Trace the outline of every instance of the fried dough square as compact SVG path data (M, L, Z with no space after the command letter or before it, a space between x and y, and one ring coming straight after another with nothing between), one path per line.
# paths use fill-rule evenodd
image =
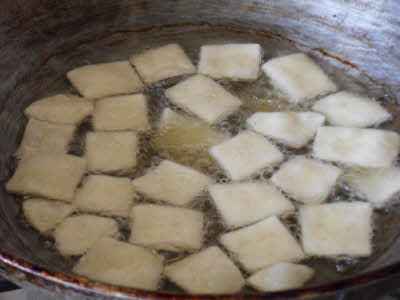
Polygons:
M238 292L244 286L244 280L239 270L225 254L217 247L213 246L166 266L164 272L165 275L172 281L189 293L210 294L229 294Z
M252 273L280 262L289 262L299 260L305 257L302 249L296 240L276 216L271 217L249 226L238 230L223 234L220 239L221 244L232 253L234 259L238 261L248 272Z
M372 245L371 241L372 235L372 209L370 203L358 202L335 202L326 204L305 206L300 209L300 220L302 236L302 242L305 253L318 256L331 256L346 255L356 257L370 256L372 249Z
M150 126L148 118L147 105L147 98L142 94L136 94L134 95L128 95L109 97L101 99L96 102L93 118L93 126L96 131L114 131L123 130L146 131L150 129Z
M144 87L140 79L128 61L119 61L115 62L96 64L79 67L67 73L67 77L75 88L77 89L82 96L88 99L93 99L122 94L127 94L141 91Z
M108 237L104 237L96 242L79 261L74 267L74 272L88 277L92 279L127 287L149 290L156 290L163 270L163 258L147 249L119 241Z
M252 175L263 168L282 162L284 158L284 156L276 146L260 135L250 131L244 131L229 140L214 146L209 149L209 153L218 163L232 180L239 181Z
M202 75L195 75L166 90L165 94L171 102L180 107L197 116L206 122L212 124L218 122L234 112L241 106L242 102L235 96L230 93L213 80Z
M197 211L190 209L147 204L149 205L138 205L133 207L131 215L132 220L132 224L130 242L152 248L176 252L197 250L201 248L203 240L203 214Z
M262 66L262 69L268 77L270 77L274 86L285 94L292 103L299 103L337 90L337 86L311 58L302 53L297 53L289 55L271 59Z
M37 154L20 161L14 174L6 185L6 190L11 193L32 195L36 196L40 196L51 199L61 200L69 202L73 201L76 188L80 181L86 171L86 160L76 156L61 154L43 153L45 154Z
M147 84L151 84L161 80L180 75L196 73L196 69L182 48L182 47L177 44L169 44L161 47L148 50L133 56L129 59L143 79Z

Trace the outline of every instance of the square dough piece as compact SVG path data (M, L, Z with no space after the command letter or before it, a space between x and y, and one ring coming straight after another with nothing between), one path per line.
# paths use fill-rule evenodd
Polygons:
M207 188L211 181L209 177L195 170L168 160L163 160L157 167L147 172L144 176L134 179L132 183L136 190L138 192L153 200L166 202L173 205L180 206L187 204L195 199L194 198Z
M337 87L314 61L306 55L302 53L298 53L272 59L265 63L262 68L266 75L270 77L273 85L287 95L289 100L294 103L300 103L324 94L337 91Z
M108 216L128 217L133 203L135 193L133 187L129 178L114 177L105 175L89 175L84 182L81 188L77 189L76 196L74 203L77 208L83 211L98 213Z
M389 168L383 168L363 169L359 172L351 171L345 174L344 179L347 184L358 192L376 207L382 207L393 198L393 196L400 192L400 168L391 167Z
M342 173L342 170L334 166L322 163L316 160L306 158L303 156L297 156L282 164L278 172L273 175L271 181L296 200L308 204L314 204L324 202L337 182L337 180Z
M128 131L122 132L89 132L86 136L86 155L88 163L88 167L89 171L96 172L112 173L121 172L126 172L133 169L137 163L137 155L138 139L136 133Z
M195 75L189 78L166 90L165 94L171 102L192 113L210 124L215 123L223 119L235 111L241 106L242 102L236 97L223 88L223 87L211 79L202 75Z
M54 237L56 242L56 246L60 253L65 256L76 255L80 255L84 253L97 241L103 237L108 236L115 236L119 234L117 221L110 218L106 218L92 215L78 215L66 218L64 221L57 226L54 232Z
M200 52L200 59L198 67L199 73L204 74L217 79L224 78L230 78L234 80L255 80L258 78L260 67L262 48L257 44L224 44L222 45L206 45L201 47Z
M29 119L24 134L22 141L15 155L19 158L25 158L38 153L55 153L66 154L68 151L68 147L73 137L75 126L71 125L48 123L50 122L41 121L33 119Z
M398 134L392 131L375 129L366 129L339 127L324 126L319 128L313 145L313 155L317 158L324 160L337 162L352 166L369 167L389 167L397 157L400 147L400 138Z
M314 111L318 111L326 116L329 123L336 126L353 127L368 127L373 125L377 125L389 119L392 116L387 111L376 102L369 99L346 91L343 91L324 98L315 103L312 107Z
M93 99L122 94L127 94L137 92L143 90L144 86L137 74L128 61L117 61L117 62L89 65L77 68L67 73L67 77L75 88L87 99Z
M203 214L197 211L189 209L155 205L138 205L133 207L131 215L132 220L132 224L130 242L135 244L139 244L144 246L160 250L175 251L173 252L197 250L201 248L203 240Z
M323 256L336 256L340 255L357 256L369 256L372 251L371 239L372 237L372 209L370 204L362 202L337 202L325 204L305 206L300 209L300 220L303 246L305 253L312 255Z
M277 215L294 210L294 207L289 200L284 197L276 188L271 185L262 183L238 183L234 184L215 184L210 187L210 193L217 208L226 224L230 228L235 228L250 224L273 215Z
M119 241L108 237L104 237L95 243L79 261L74 267L74 272L88 277L92 279L127 287L149 290L156 290L163 270L163 258L147 249Z
M256 132L284 143L293 148L300 148L306 145L315 135L318 128L324 123L325 117L319 113L307 112L257 112L250 117L247 121L247 126Z
M93 103L86 99L75 96L59 94L54 96L44 98L34 102L25 109L25 113L28 117L53 123L57 123L75 125L79 124L93 112Z
M214 163L208 152L208 148L212 146L220 143L228 139L228 135L211 127L207 124L195 118L178 113L168 108L166 108L162 113L157 132L154 138L154 142L155 148L159 151L161 156L182 164L191 166L200 169L213 165Z
M58 201L35 198L33 199L29 199L24 201L22 206L24 214L26 218L32 226L40 232L44 233L52 229L61 222L72 213L75 209L72 205L68 204Z
M300 246L296 240L276 216L272 216L257 223L241 229L221 235L220 242L233 254L233 258L239 262L248 272L252 273L280 262L286 262L298 260L304 258L304 254Z
M237 292L244 286L244 280L240 271L226 255L217 247L213 246L199 252L191 255L181 260L166 266L164 272L165 275L172 281L189 293L210 294L232 294Z
M306 282L312 278L314 274L314 270L308 266L290 263L279 263L268 268L261 270L253 275L247 279L247 283L251 286L260 291L264 292L285 290L299 288L303 286Z
M231 139L215 146L211 147L209 151L211 155L225 171L232 180L237 181L244 179L252 175L256 172L266 167L283 162L284 156L279 150L279 149L262 136L250 131L244 131Z
M148 50L141 53L130 58L131 63L133 64L140 75L147 84L151 84L161 80L185 74L191 74L196 72L196 69L181 47L177 44L170 44L157 48Z
M76 188L86 171L86 160L82 158L70 155L45 153L46 154L37 154L20 161L14 174L6 185L6 190L12 193L33 195L53 199L71 202L74 198Z
M136 94L134 95L127 95L104 98L97 101L95 107L93 118L93 125L95 130L102 131L125 130L146 131L150 129L150 125L148 120L147 103L146 97L142 94Z

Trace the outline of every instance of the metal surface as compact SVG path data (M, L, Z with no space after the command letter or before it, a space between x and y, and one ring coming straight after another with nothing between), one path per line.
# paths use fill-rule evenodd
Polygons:
M245 34L252 40L261 40L272 43L285 43L288 47L295 46L338 70L355 78L368 88L369 95L394 103L396 108L400 98L400 2L395 0L371 0L271 1L263 0L232 1L224 0L206 1L185 0L121 1L39 0L7 0L2 2L2 9L0 13L0 136L0 179L2 183L8 180L14 167L11 157L20 141L25 122L22 112L28 104L52 90L64 90L69 87L64 76L67 71L79 65L104 61L105 56L110 60L125 58L131 53L122 50L113 55L113 49L126 42L128 35L130 45L137 48L144 47L146 38L152 37L155 44L177 39L185 43L185 34L200 34L212 31L231 31ZM47 241L29 228L18 222L20 211L20 201L4 192L3 184L0 193L0 262L1 272L16 282L32 289L40 287L58 294L57 299L106 298L134 299L141 298L171 298L182 299L187 296L144 292L96 283L65 272L69 265L50 249L45 247ZM332 282L300 290L262 295L251 295L252 298L282 299L319 297L325 299L356 299L354 295L363 295L363 299L373 299L399 284L400 264L400 239L394 239L387 250L362 273ZM338 75L336 79L345 87L347 77ZM396 228L395 224L387 229L391 236ZM229 299L234 296L216 297L222 299ZM192 296L207 299L211 297ZM98 50L105 55L98 55Z

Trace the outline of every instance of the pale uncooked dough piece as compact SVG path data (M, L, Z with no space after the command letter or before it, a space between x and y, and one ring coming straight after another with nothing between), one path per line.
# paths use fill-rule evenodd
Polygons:
M69 95L58 94L54 96L44 98L34 102L25 109L25 114L29 117L48 122L66 124L76 125L80 123L93 112L93 103L86 99L75 96Z
M61 222L72 213L75 209L72 205L57 201L37 198L32 198L34 199L29 199L23 202L23 211L25 216L31 225L40 232L44 233L52 229Z
M203 213L190 209L148 204L134 206L131 214L132 222L130 242L135 244L139 244L144 246L161 250L166 250L175 252L196 250L201 248L203 241Z
M336 256L340 255L357 256L371 256L372 248L371 240L372 236L372 209L370 203L358 202L335 202L326 204L303 206L300 210L300 220L303 246L305 253L312 255L323 256Z
M71 202L74 198L75 190L86 170L86 160L82 158L70 155L60 154L45 153L43 154L36 154L20 161L14 174L6 185L6 191L13 193L40 196L51 199L60 200Z
M200 48L200 60L198 66L199 73L204 74L217 79L222 78L230 78L234 80L256 80L259 74L262 48L257 44L223 44L221 45L205 45Z
M74 267L74 272L88 277L92 279L122 286L148 290L156 290L163 270L163 258L147 249L119 241L108 237L104 237L95 243L79 261Z
M225 171L232 180L238 181L246 178L252 175L256 172L266 167L283 162L284 156L279 150L279 149L262 136L250 131L244 131L233 138L218 145L211 147L209 151L211 155Z
M137 156L138 138L135 132L127 131L122 131L120 132L89 132L86 136L86 156L88 163L88 167L89 171L96 172L112 173L119 172L125 172L133 169L137 163Z
M224 247L228 249L232 254L234 259L238 261L248 272L252 273L280 262L286 262L299 260L304 258L304 254L300 246L296 240L276 216L272 216L257 223L241 229L221 235L220 241Z
M84 253L97 241L103 237L108 236L115 236L119 234L117 221L110 218L106 218L92 215L78 215L76 216L72 216L67 218L56 227L54 231L54 237L56 242L56 246L60 253L65 256L80 255Z
M177 44L169 44L158 48L148 50L141 53L130 58L131 63L133 64L140 75L147 84L151 84L155 82L179 75L196 73L196 69L181 47Z
M282 164L278 172L273 175L271 181L296 200L308 204L314 204L324 202L337 182L337 180L342 173L340 168L330 165L322 163L316 160L306 158L303 156L297 156Z
M292 103L299 103L314 98L321 95L336 91L337 87L314 61L306 55L302 53L298 53L272 59L266 62L262 67L262 69L266 75L270 77L273 85L284 93Z
M350 171L345 174L344 179L346 183L364 197L376 207L382 207L393 198L393 196L400 192L400 168L394 167L382 168L362 169L361 171Z
M315 135L318 128L324 123L325 117L319 113L309 112L257 112L250 117L247 121L247 126L251 129L263 135L277 140L295 148L300 148L306 145Z
M211 79L202 75L195 75L189 78L166 90L165 94L171 102L196 115L205 121L212 124L221 120L235 111L241 106L242 102L236 97L223 88L223 87Z
M127 95L110 97L101 99L96 102L93 118L93 125L95 130L111 131L122 130L146 131L150 129L150 125L148 120L147 103L146 97L142 94L136 94L134 95Z
M390 113L388 112L376 102L373 101L365 97L345 91L343 91L338 93L328 96L315 103L312 107L314 111L318 111L326 116L328 122L332 125L350 127L368 127L373 125L377 125L387 120L391 117Z
M117 61L117 62L97 64L80 67L68 72L67 75L73 86L87 99L93 99L122 94L127 94L137 92L143 90L143 84L137 74L128 61Z
M313 155L317 158L324 160L337 162L352 166L371 167L389 167L397 157L400 147L400 138L398 134L392 131L375 129L365 129L327 126L319 128L313 145Z
M312 278L314 274L314 270L308 266L283 262L285 263L280 263L259 271L251 276L247 280L247 284L262 292L285 290L299 288L303 286L306 282Z
M30 118L26 127L22 141L18 149L15 154L18 158L25 158L38 153L54 153L67 154L69 143L71 142L76 126L64 124L55 124Z
M74 203L77 208L83 211L98 213L108 216L128 217L132 206L135 194L130 178L115 177L104 175L89 175L85 180L81 188L77 189L76 196Z
M244 280L240 271L224 253L217 247L213 246L199 252L191 255L181 260L166 266L164 272L165 275L172 281L189 293L210 294L229 294L238 292L244 286Z
M211 184L211 179L207 176L195 170L168 160L163 160L157 167L147 172L144 176L134 179L132 183L136 191L153 200L166 202L169 204L180 206L184 205L190 202Z
M166 107L161 116L157 132L153 140L156 149L160 152L161 156L185 165L189 165L195 168L206 167L210 166L214 163L208 152L208 148L212 146L220 143L228 139L228 135L213 128L204 122L191 117L176 112Z
M289 200L284 197L276 188L271 185L263 183L253 183L222 184L216 184L211 186L209 190L214 202L224 221L229 228L235 228L250 224L273 215L277 215L294 210L294 207Z

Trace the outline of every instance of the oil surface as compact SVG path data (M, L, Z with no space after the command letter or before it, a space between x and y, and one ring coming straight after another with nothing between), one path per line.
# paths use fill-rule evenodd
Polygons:
M153 128L152 132L140 135L139 165L128 177L134 178L144 174L147 169L157 165L162 158L172 159L207 173L217 184L230 182L223 172L209 157L206 150L209 146L218 142L226 137L233 136L245 128L245 121L254 111L309 111L309 104L298 106L291 104L279 93L273 89L265 75L261 74L256 81L248 83L219 80L220 84L241 99L244 103L241 110L211 128L171 104L164 95L165 89L183 80L185 76L168 79L147 87L144 92L149 98L149 115ZM184 33L171 31L148 32L139 36L135 33L117 33L104 39L82 45L74 50L52 58L49 62L55 69L64 74L75 66L126 59L130 56L143 50L173 42L179 43L185 50L194 64L197 64L200 45L206 44L234 42L259 43L264 50L262 64L269 58L300 51L308 52L322 67L341 88L374 96L375 100L380 101L379 96L385 99L384 106L395 115L399 112L398 106L389 100L386 95L377 95L379 88L366 81L364 77L354 78L347 74L348 69L305 49L299 48L285 40L267 38L253 33L227 30L215 30L211 28L188 28ZM399 199L395 199L388 207L374 212L374 253L370 258L356 259L345 257L333 259L309 258L302 262L316 269L316 277L306 285L315 285L346 277L361 271L385 250L400 231L400 225L397 221L400 216ZM215 209L208 193L202 193L188 207L203 211L206 217L204 247L218 244L218 237L226 230ZM188 130L173 125L169 130L161 131L156 129L162 112L166 108L170 108L185 117ZM84 154L84 137L87 131L93 130L89 118L79 128L70 149L70 153L80 156ZM339 183L327 202L361 200L345 184ZM281 219L299 240L300 237L296 212L283 216ZM56 84L52 90L43 91L43 96L64 92L76 93L65 79ZM279 148L285 153L287 159L294 155L307 154L310 149L310 145L294 150L278 144ZM251 180L268 181L276 168L268 168L261 171L253 176ZM123 241L129 238L129 222L124 219L116 219L120 225ZM178 287L164 278L161 283L160 289L164 291L182 292ZM54 242L50 236L42 236L39 238L43 246L55 252ZM175 254L167 252L162 252L168 263L184 257L186 253ZM395 119L382 127L400 132L400 122ZM65 260L66 272L78 258L63 258L59 255L59 259ZM30 229L24 217L19 215L21 227ZM152 202L140 194L136 202ZM246 287L243 293L253 293L254 291Z

